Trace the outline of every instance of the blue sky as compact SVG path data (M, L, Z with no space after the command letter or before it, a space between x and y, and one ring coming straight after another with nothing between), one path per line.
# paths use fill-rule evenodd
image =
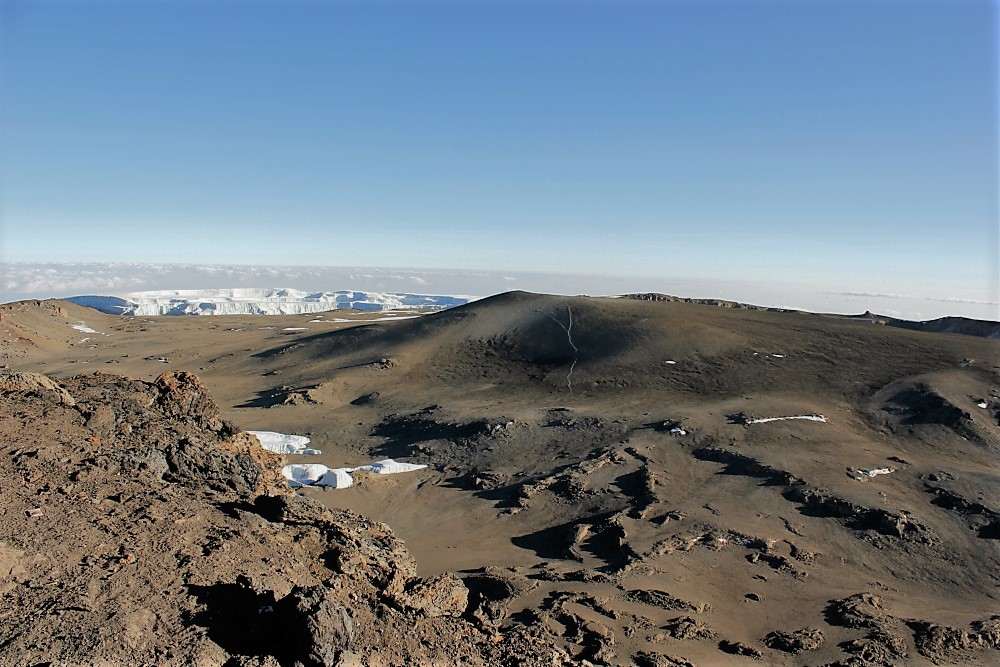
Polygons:
M966 0L607 2L222 2L1 0L0 5L0 260L420 267L645 276L660 289L670 278L768 281L830 289L997 301L997 3Z

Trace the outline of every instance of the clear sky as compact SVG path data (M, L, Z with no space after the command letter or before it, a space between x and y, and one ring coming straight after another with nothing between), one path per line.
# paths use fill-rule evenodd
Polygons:
M592 2L569 1L299 2L0 0L0 261L146 262L414 267L761 281L829 289L998 301L997 2L967 0Z

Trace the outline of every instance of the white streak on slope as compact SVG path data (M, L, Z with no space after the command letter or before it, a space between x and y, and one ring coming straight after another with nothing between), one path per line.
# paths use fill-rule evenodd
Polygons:
M822 415L797 415L795 416L772 417L749 419L746 423L751 424L765 423L769 422L788 420L807 420L827 423L826 417Z

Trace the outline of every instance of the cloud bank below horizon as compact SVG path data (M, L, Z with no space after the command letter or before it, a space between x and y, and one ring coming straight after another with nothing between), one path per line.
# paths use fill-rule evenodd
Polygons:
M926 320L949 315L1000 321L1000 296L984 293L985 298L973 298L966 295L912 295L871 291L834 290L820 287L761 282L655 277L397 268L140 263L0 262L1 301L58 298L85 295L110 295L147 290L182 289L285 288L313 291L353 290L383 292L419 292L423 294L485 296L512 290L573 295L612 295L640 292L659 292L685 297L718 298L774 307L846 314L868 311L903 319Z

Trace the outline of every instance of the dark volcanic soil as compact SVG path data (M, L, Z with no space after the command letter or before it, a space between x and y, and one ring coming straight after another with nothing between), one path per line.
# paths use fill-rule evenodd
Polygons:
M114 318L56 303L3 305L7 364L19 371L44 371L59 380L78 405L56 404L57 388L4 394L7 479L19 480L2 514L4 563L34 563L33 570L4 578L7 616L27 619L0 640L0 656L77 660L100 647L124 646L131 663L221 664L231 658L338 664L342 656L369 664L520 664L524 661L633 665L888 665L991 664L999 660L1000 508L1000 342L980 338L873 326L869 321L663 301L550 297L512 293L418 319L378 324L306 323L303 318ZM274 510L255 498L276 493L273 462L258 457L233 425L309 435L323 455L289 459L351 467L385 455L431 465L426 471L391 477L358 475L352 489L299 492L331 509ZM192 415L154 397L165 391L159 372L194 370L219 402L219 414L192 424ZM84 640L122 617L111 576L137 601L120 608L151 611L112 639ZM344 533L368 556L360 577L343 567ZM271 606L281 617L262 635L260 618L231 610ZM57 582L93 588L87 603L61 600ZM59 605L83 610L59 612L65 639L42 645ZM97 365L147 382L73 374ZM327 619L303 642L291 640L309 618ZM148 505L164 516L202 516L198 522L154 521ZM60 517L59 539L46 537L50 514ZM288 645L335 647L322 657ZM90 550L104 569L82 564ZM96 334L71 329L83 320ZM151 575L135 564L157 562ZM22 514L40 506L45 518Z

